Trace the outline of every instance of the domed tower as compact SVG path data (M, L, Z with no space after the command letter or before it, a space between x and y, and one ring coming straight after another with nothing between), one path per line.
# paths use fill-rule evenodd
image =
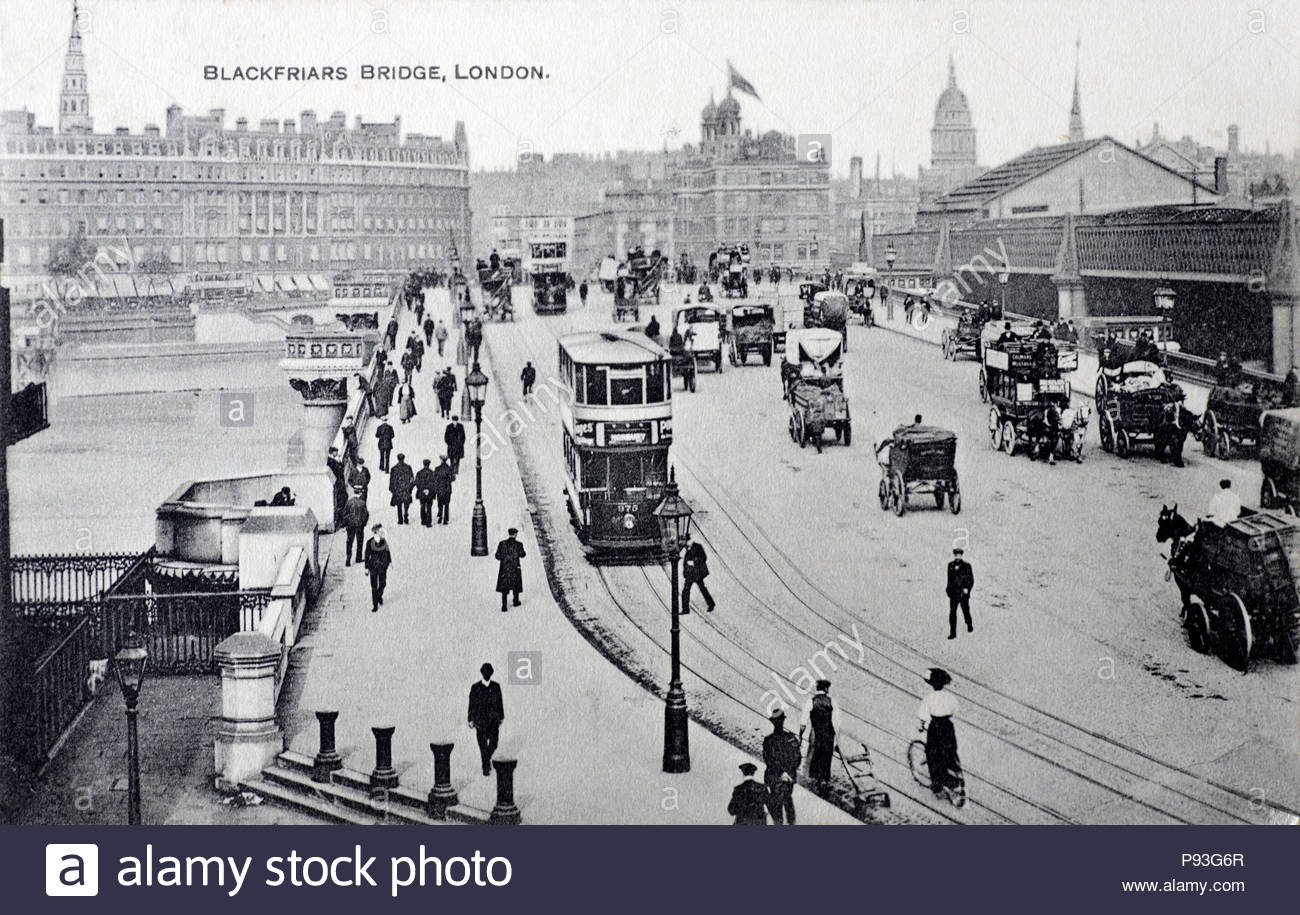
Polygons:
M709 101L703 109L701 113L701 138L704 143L715 139L716 133L717 109L711 93Z
M976 133L966 95L957 87L954 63L950 55L948 66L949 73L947 86L941 94L937 103L932 131L932 147L931 166L936 169L951 169L977 166Z

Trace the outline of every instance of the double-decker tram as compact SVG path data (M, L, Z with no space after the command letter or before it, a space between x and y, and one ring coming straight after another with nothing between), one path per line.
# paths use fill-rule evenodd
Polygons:
M671 395L671 358L667 352L644 335L613 332L585 332L566 335L559 340L559 371L565 393L561 403L567 496L571 519L579 538L592 555L652 554L660 548L660 529L653 511L661 500L668 473L668 453L672 438Z

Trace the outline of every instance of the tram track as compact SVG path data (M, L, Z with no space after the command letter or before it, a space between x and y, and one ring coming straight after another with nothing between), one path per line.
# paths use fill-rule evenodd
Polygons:
M1173 822L1260 822L1231 808L1251 809L1255 799L1239 789L1200 775L1010 695L949 665L944 665L961 679L963 701L975 714L963 714L963 724L1041 765L1048 765L1094 791L1135 804ZM889 675L863 667L854 668L876 684L915 701L917 692L902 684L916 681L920 672L905 665L899 654L923 669L930 660L898 638L869 623L806 576L797 563L766 532L716 478L709 480L688 448L675 446L675 462L690 474L699 490L720 510L708 514L722 518L767 569L774 580L817 625L826 624L834 631L847 631L847 623L861 626L871 635L870 654L891 667ZM733 553L725 532L701 528L700 535L734 584L749 597L754 610L787 629L797 640L821 647L825 644L809 627L791 622L771 597L758 594L748 575L741 575L732 565ZM1078 822L1074 816L992 780L979 770L969 773L977 785L992 788L1014 807L1053 822ZM895 783L911 784L904 760L873 746L873 755L901 768L905 778L880 779L886 786L952 823L964 820L930 806ZM597 567L597 574L612 603L650 642L666 652L663 641L647 630L614 592L609 574L620 567ZM710 646L704 649L735 676L758 687L760 694L771 687ZM870 730L905 748L909 739L842 707L841 712ZM717 637L771 674L772 666L737 639L710 624ZM691 674L752 714L763 713L691 666ZM1174 810L1140 794L1151 788L1179 799ZM980 800L978 806L1004 822L1023 821ZM661 605L668 606L646 567L639 568ZM544 352L539 337L528 335L526 349L534 355ZM1193 819L1183 815L1189 806L1202 815ZM548 320L546 330L554 338L555 330ZM769 553L780 560L775 564L768 559Z

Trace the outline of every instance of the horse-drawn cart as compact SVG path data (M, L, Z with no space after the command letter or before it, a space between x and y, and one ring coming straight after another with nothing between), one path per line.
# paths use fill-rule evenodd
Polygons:
M774 308L771 304L759 303L732 306L728 314L730 357L732 365L745 365L750 352L760 356L765 366L771 366L774 349L775 321Z
M1216 384L1209 394L1206 410L1202 417L1200 439L1206 456L1228 459L1239 451L1257 446L1260 440L1262 418L1265 411L1281 407L1283 403L1282 391L1268 386L1262 381L1249 380L1235 385Z
M942 355L947 360L956 361L959 354L966 352L973 354L977 360L982 359L981 336L985 322L981 321L978 312L965 307L959 314L957 327L953 329L945 329L941 334L940 342Z
M955 459L957 439L955 433L937 427L914 424L896 428L890 438L880 443L876 449L882 473L878 494L881 508L901 516L906 512L908 496L931 493L937 508L942 509L946 495L950 511L957 515L961 509L961 498ZM888 457L882 461L878 454L887 447Z
M839 334L833 330L814 328L789 331L782 371L785 395L790 405L788 428L792 439L802 447L810 443L822 450L824 433L829 430L834 432L836 440L850 446L852 438L852 427L848 401L843 391L843 342Z
M1173 541L1168 565L1181 593L1183 623L1192 649L1201 653L1214 652L1233 668L1246 672L1253 658L1266 654L1285 664L1296 664L1300 643L1300 529L1293 518L1275 511L1243 509L1240 517L1221 526L1205 520L1193 527L1173 507L1162 508L1156 539Z
M1179 385L1167 380L1163 370L1153 363L1142 361L1126 363L1117 374L1103 382L1099 378L1098 387L1105 392L1097 403L1100 442L1103 450L1128 458L1138 446L1149 445L1162 462L1170 462L1179 467L1183 466L1182 454L1185 436L1199 432L1200 420L1184 406L1185 393Z
M1082 461L1082 448L1088 413L1080 410L1070 410L1071 388L1067 375L1078 366L1078 352L1071 346L1032 336L994 336L990 328L981 344L982 360L979 378L981 399L991 404L988 421L991 447L1012 456L1021 445L1034 457L1045 456L1053 463L1058 455L1077 461Z

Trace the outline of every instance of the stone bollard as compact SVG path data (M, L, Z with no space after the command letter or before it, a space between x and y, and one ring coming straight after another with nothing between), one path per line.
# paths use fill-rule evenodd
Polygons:
M497 775L497 798L496 803L490 815L490 823L500 825L518 825L521 821L521 813L514 800L514 771L517 765L517 760L512 758L493 758L492 763Z
M376 765L370 777L370 787L375 788L392 789L398 787L399 782L398 775L392 764L392 737L395 731L395 726L386 727L371 727L376 743Z
M221 673L221 717L218 723L214 743L214 761L219 785L236 786L258 774L284 750L283 734L277 725L275 683L281 655L280 645L265 635L254 632L239 632L217 644L214 654Z
M458 796L451 783L451 755L454 745L451 741L442 743L431 743L430 748L434 756L434 785L428 796L427 806L429 816L436 819L445 819L447 809L458 803Z
M328 782L332 772L342 768L343 760L336 751L335 738L335 724L339 711L318 711L314 713L318 719L320 736L318 753L315 758L311 779L316 782Z

